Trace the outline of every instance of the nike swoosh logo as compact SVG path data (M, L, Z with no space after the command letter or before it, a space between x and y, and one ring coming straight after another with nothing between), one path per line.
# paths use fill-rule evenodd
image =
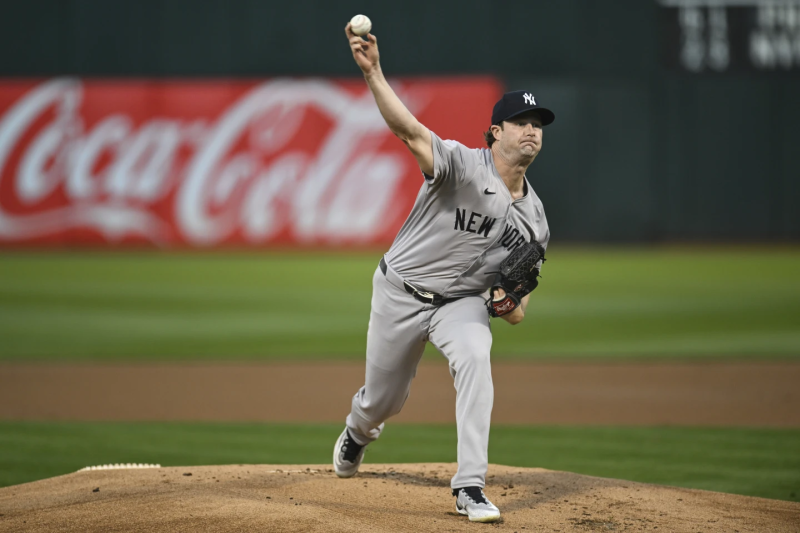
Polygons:
M484 193L488 195L492 194L496 194L496 192L492 192L488 190L488 188L484 190Z

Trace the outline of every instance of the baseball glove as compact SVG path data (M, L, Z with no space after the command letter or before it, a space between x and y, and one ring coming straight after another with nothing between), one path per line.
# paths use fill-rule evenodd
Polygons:
M525 243L509 254L500 264L500 270L496 274L490 290L490 296L486 303L489 314L493 317L498 317L508 314L518 307L522 298L538 287L539 261L545 262L544 254L546 250L535 240L530 243ZM503 289L506 293L504 297L496 299L495 293L497 289Z

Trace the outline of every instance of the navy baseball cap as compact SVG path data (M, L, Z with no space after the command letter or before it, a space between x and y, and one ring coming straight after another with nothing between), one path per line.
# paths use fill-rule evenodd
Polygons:
M555 114L550 110L540 106L532 92L520 90L506 93L503 96L494 106L492 114L492 125L497 125L503 121L524 113L531 111L537 111L542 121L542 126L550 124L555 120Z

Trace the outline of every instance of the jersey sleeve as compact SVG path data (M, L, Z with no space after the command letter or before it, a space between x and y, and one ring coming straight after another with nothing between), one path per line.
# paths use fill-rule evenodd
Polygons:
M548 229L542 242L540 242L540 243L545 250L546 252L550 237L550 233ZM537 268L541 271L542 268L544 264L543 260L538 261L536 267ZM546 253L545 256L546 258Z
M544 235L541 241L538 241L546 251L549 243L550 237L550 232L549 227L546 226L546 230ZM537 262L536 267L538 269L541 271L545 261L541 260ZM546 259L546 253L545 256Z
M537 196L535 196L534 209L539 218L538 221L540 228L537 232L539 235L539 244L547 251L548 246L551 235L549 227L542 203ZM545 261L540 260L535 267L541 270Z
M432 147L434 162L434 176L423 174L427 182L431 185L450 184L456 189L467 183L475 173L477 160L473 150L454 140L443 140L431 131Z

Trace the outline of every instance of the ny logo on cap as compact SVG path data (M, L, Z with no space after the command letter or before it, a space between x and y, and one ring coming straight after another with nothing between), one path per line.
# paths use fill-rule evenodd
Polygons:
M537 105L535 101L535 100L534 96L528 93L524 93L523 97L526 103L530 105Z

